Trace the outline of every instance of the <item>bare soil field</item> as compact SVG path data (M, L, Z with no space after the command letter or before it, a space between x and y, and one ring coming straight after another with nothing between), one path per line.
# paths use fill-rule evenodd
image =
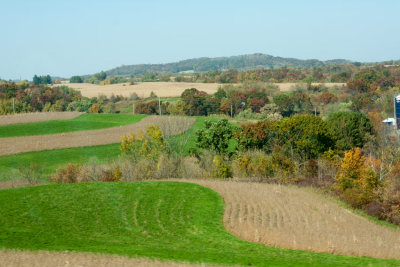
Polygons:
M46 121L53 120L67 120L75 118L83 114L82 112L37 112L35 113L24 113L8 115L1 115L0 118L0 126L15 124L31 123L36 122Z
M145 131L149 125L159 125L161 129L166 128L165 125L178 125L182 127L169 127L169 131L164 133L167 135L174 135L179 134L189 129L195 121L195 118L156 116L151 116L143 119L137 123L129 125L104 129L73 132L67 133L46 135L22 137L0 138L0 155L5 155L33 151L67 148L73 147L103 145L121 142L123 135L126 135L132 132Z
M105 95L109 97L113 94L116 95L122 95L125 97L129 97L132 93L136 93L140 97L149 97L152 90L157 96L164 97L179 97L185 89L192 88L196 88L209 94L215 93L222 84L214 83L196 83L174 82L144 82L133 85L126 83L107 85L100 85L84 83L78 83L64 84L69 87L78 90L86 97L96 97L101 94ZM298 83L274 83L284 92L293 90ZM341 87L345 85L345 83L312 83L315 85L322 84L328 87L336 86ZM59 86L58 84L53 86Z
M238 237L249 241L277 247L356 256L366 256L378 258L391 258L400 259L400 228L393 229L379 225L342 207L332 200L308 188L301 188L277 185L253 183L221 181L199 181L187 180L211 188L217 192L224 198L226 205L224 220L225 228Z
M113 94L118 95L122 95L125 97L129 97L132 93L136 93L140 97L149 97L152 92L161 97L173 97L180 96L185 89L192 88L196 88L199 90L204 91L210 94L216 92L221 85L216 83L196 83L174 82L145 82L141 83L137 83L133 85L126 83L106 85L98 85L86 83L77 83L65 84L69 87L80 91L84 97L96 97L101 94L105 95L109 97Z
M41 251L35 252L11 250L0 250L0 265L10 267L57 267L66 266L64 267L81 266L90 267L107 266L112 267L116 266L159 267L165 267L170 266L174 267L195 266L201 266L199 265L193 265L186 263L179 263L168 261L160 261L142 258L131 258L119 256L84 253L62 252L57 252Z

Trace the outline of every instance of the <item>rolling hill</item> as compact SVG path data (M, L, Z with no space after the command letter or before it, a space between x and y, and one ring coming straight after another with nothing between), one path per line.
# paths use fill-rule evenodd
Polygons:
M0 248L31 250L90 252L122 255L132 257L144 257L182 262L256 266L384 266L398 266L399 261L369 258L365 257L361 258L304 251L274 248L244 241L230 234L224 227L222 220L224 209L224 201L217 193L205 187L193 184L176 182L137 182L133 183L121 182L119 183L86 183L42 186L0 190L0 203L9 203L0 207Z
M106 72L108 76L117 75L138 75L157 72L158 73L177 73L185 71L204 72L215 70L241 70L262 68L273 69L271 68L292 67L307 67L351 63L351 61L340 59L322 61L315 59L304 60L292 58L277 57L265 54L256 53L252 54L227 57L218 57L214 58L204 57L184 60L172 63L162 64L151 64L123 65L107 71Z

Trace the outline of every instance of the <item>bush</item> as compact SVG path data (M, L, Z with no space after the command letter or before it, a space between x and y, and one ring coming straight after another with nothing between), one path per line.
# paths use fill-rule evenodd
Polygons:
M355 208L360 209L364 206L370 203L374 200L375 196L370 192L365 191L360 188L348 188L343 192L342 197L344 198L345 202L349 204L351 207Z
M101 181L106 182L111 182L120 181L122 177L122 173L119 167L115 167L112 169L108 170L104 170L102 174Z
M66 167L61 167L57 169L56 174L52 175L51 177L54 183L73 183L80 182L80 174L81 170L80 165L71 163L67 163Z
M261 151L247 151L247 152L239 154L233 162L234 177L236 177L251 178L249 177L266 178L273 177L275 172L276 167L270 155L268 155Z
M366 205L365 208L364 208L367 214L374 217L379 219L382 220L386 218L385 211L385 206L381 203L374 201Z
M39 182L42 177L43 179L43 170L44 169L40 168L34 164L31 164L30 167L24 166L19 166L18 169L19 174L22 179L26 181L31 185L37 185Z
M224 161L222 157L218 155L217 155L215 156L214 157L212 167L212 176L216 178L231 178L232 176L232 171L229 165L225 162Z
M89 113L100 113L101 111L101 109L99 105L98 104L94 104L89 108L88 112L89 110Z

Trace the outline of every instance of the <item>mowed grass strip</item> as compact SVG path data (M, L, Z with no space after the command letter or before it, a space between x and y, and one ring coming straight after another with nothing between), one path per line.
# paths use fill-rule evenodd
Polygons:
M33 165L38 169L43 171L45 175L51 174L56 172L57 168L65 165L69 163L87 164L92 158L95 163L102 164L107 163L113 159L117 159L120 154L120 144L115 144L72 148L38 151L28 152L24 153L0 156L0 181L5 181L19 179L18 167L29 167Z
M197 263L201 262L230 265L279 266L357 266L398 266L400 262L395 260L385 260L370 258L362 258L273 248L241 240L228 233L222 223L224 207L223 199L214 191L199 185L176 182L121 182L117 183L89 183L56 185L0 190L0 203L8 203L0 206L0 247L9 249L71 251L92 252L125 255L133 257L139 256L166 260L183 261Z
M31 136L62 133L89 130L94 130L115 127L136 123L148 115L137 114L133 115L127 114L84 114L74 119L68 120L61 120L45 121L41 122L20 124L0 126L0 138L9 137Z

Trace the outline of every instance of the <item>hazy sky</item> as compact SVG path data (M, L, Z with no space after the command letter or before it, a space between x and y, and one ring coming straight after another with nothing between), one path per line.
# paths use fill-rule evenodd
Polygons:
M32 79L33 74L69 77L73 75L90 74L122 65L146 63L164 63L205 56L210 57L258 53L264 53L276 56L306 59L314 58L323 60L341 58L357 61L380 61L400 58L400 1L379 0L373 1L364 0L300 1L289 0L263 1L248 0L244 1L227 0L175 1L163 1L149 0L145 1L101 0L92 1L86 0L74 1L16 0L8 1L0 0L0 77L4 79Z

